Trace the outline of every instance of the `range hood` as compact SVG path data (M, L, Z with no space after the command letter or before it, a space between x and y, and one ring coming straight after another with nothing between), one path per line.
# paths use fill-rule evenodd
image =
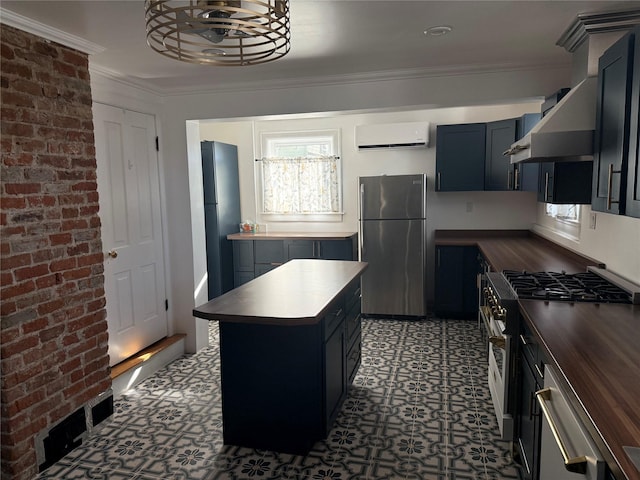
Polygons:
M534 162L579 161L593 160L593 141L595 130L597 87L597 77L592 76L586 78L567 93L533 128L526 136L514 143L503 155L510 155L511 163Z

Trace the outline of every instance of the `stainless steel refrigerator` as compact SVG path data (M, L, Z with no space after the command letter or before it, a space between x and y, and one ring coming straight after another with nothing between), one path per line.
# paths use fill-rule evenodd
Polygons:
M426 175L422 174L406 175L359 177L359 257L361 261L369 262L369 266L361 279L362 303L362 313L371 315L426 316Z

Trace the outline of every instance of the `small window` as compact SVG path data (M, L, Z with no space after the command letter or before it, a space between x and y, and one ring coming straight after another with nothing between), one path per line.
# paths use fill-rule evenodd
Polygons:
M261 137L262 157L259 164L261 191L261 213L276 221L333 221L342 214L341 166L339 154L339 131L335 130L321 131L263 133Z
M547 203L545 206L545 211L546 215L552 217L558 221L567 222L579 222L580 216L580 206L575 204L568 204L564 205L551 204Z

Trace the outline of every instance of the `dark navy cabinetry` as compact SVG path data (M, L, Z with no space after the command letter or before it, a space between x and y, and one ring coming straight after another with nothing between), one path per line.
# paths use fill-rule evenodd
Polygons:
M477 316L478 308L478 293L476 279L479 272L478 249L474 246L455 246L437 245L436 250L434 312L438 317L461 318L473 318Z
M436 135L436 191L484 191L485 163L485 155L486 123L477 123L475 124L447 125L438 125Z
M634 39L638 34L638 28L626 35L616 42L600 57L598 75L598 91L596 115L596 129L594 145L594 166L592 192L592 210L624 215L627 198L628 167L633 168L633 161L629 162L630 137L637 139L637 118L635 119L636 131L630 135L632 83L634 48ZM640 78L636 78L633 82L638 83ZM637 169L637 150L635 160Z
M539 183L539 172L540 168L538 163L521 163L516 165L515 180L514 190L522 191L537 192ZM524 114L517 122L517 139L523 138L536 124L543 116L539 113Z
M538 191L538 202L558 204L587 204L591 202L591 183L593 168L593 161L577 161L575 162L548 162L540 164L540 175Z
M293 259L353 260L357 259L356 235L338 239L307 239L303 238L289 239L274 238L270 239L263 238L257 239L233 239L233 259L235 288Z
M640 27L636 27L632 32L633 36L633 59L631 100L628 166L626 206L625 214L633 217L640 218Z
M517 129L517 119L510 119L486 123L485 179L485 190L494 191L514 190L516 181L515 168L510 162L510 157L503 155L504 151L510 148L510 147L516 139Z

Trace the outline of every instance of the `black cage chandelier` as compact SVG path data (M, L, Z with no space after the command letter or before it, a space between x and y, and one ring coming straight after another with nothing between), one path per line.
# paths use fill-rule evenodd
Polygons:
M154 50L168 57L190 63L229 66L251 65L269 62L282 57L290 50L290 21L289 0L145 0L145 15L147 43Z

